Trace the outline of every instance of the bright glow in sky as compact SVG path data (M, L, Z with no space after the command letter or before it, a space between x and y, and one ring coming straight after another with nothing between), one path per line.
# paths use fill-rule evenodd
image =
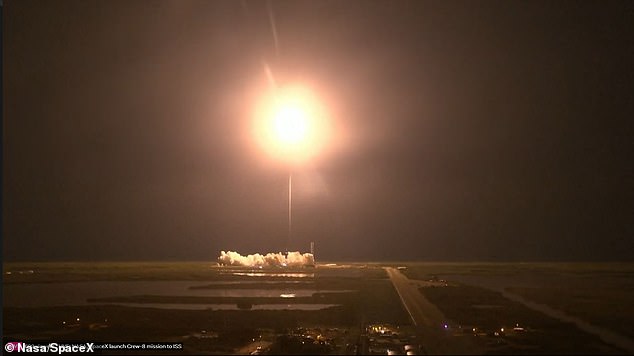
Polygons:
M302 86L296 85L277 87L269 90L256 105L254 113L254 123L253 128L256 139L262 148L273 158L296 164L301 163L317 154L326 143L329 133L329 124L324 106L320 102L312 91Z
M274 115L274 124L276 133L279 140L287 144L296 144L306 139L308 132L308 125L306 113L304 111L301 107L294 106L281 103L280 107Z

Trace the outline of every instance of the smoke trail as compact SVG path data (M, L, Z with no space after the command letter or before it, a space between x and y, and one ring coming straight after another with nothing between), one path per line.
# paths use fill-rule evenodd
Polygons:
M279 43L277 30L274 13L272 8L271 1L269 0L267 3L268 12L269 16L269 20L271 28L274 41L275 50L276 56L279 56Z
M286 256L281 253L267 253L265 256L257 253L252 255L243 256L237 252L230 251L226 252L222 250L217 262L222 265L256 267L294 267L314 265L314 257L312 253L289 252Z
M272 72L269 65L265 62L263 62L263 64L264 70L268 80L270 88L273 89L277 88L276 87L276 82Z

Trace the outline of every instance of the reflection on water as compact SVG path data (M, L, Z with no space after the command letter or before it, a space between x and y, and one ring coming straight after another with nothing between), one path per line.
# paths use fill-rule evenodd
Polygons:
M199 304L155 303L108 303L111 305L134 307L142 307L164 309L195 310L245 310L243 309L239 309L236 304ZM340 306L336 304L261 304L259 305L254 305L248 310L306 310L310 311L326 309L326 308Z
M87 299L112 297L149 295L158 296L215 297L232 297L236 298L249 297L286 298L309 297L318 292L323 293L340 293L351 292L347 290L324 290L283 288L261 289L232 289L229 283L228 288L206 289L190 288L196 285L200 285L200 281L93 281L89 282L41 283L15 284L5 284L3 289L4 307L27 307L88 305Z
M204 287L210 285L240 285L257 283L260 284L313 284L315 281L299 280L259 280L255 281L249 280L240 280L236 281L206 281L204 285L198 285L190 287L192 288L199 288Z
M257 277L277 277L298 278L314 278L314 273L275 273L253 272L233 272L232 275L240 276Z

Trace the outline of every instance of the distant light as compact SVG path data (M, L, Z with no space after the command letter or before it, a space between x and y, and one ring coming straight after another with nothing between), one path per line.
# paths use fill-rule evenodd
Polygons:
M504 328L501 328L500 331L503 332L504 332Z
M447 329L448 327L448 325L446 324L444 324L444 328Z

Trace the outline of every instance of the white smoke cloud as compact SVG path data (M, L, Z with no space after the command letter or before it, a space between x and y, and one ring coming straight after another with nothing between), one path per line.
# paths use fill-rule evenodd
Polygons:
M314 257L312 253L289 252L286 256L281 253L267 253L266 255L256 254L244 256L236 252L230 251L226 252L222 250L217 262L222 265L256 267L292 267L314 265Z

